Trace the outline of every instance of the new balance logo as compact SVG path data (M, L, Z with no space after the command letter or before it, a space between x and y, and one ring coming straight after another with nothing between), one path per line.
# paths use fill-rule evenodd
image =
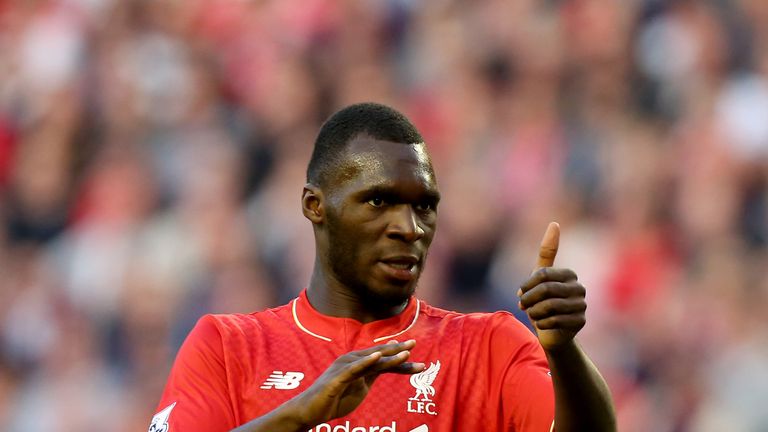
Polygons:
M273 371L270 375L260 387L262 389L270 389L289 390L297 388L304 377L304 374L300 372L288 372L284 373L281 371Z

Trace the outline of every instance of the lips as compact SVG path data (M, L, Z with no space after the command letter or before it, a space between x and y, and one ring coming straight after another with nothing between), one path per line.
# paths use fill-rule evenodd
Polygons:
M408 281L414 279L416 275L419 262L419 258L413 255L397 255L395 256L390 256L380 260L379 264L386 275L393 279L404 281Z

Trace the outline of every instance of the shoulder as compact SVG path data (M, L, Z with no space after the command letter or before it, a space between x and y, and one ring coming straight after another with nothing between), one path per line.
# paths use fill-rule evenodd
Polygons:
M450 311L424 304L422 308L423 323L418 330L422 336L437 341L443 346L460 353L465 362L477 368L487 368L494 371L508 370L511 366L532 363L545 366L544 354L534 333L512 314L506 311L467 313Z
M290 317L290 303L284 305L256 312L244 314L240 313L226 314L207 314L202 316L198 321L189 336L195 335L208 338L217 336L222 339L227 339L234 337L250 336L267 331L273 327L283 327L283 322Z
M534 337L532 332L512 314L506 311L463 313L444 309L430 305L421 300L421 314L428 320L446 325L462 327L466 332L500 333L507 337L513 337L514 339L527 340Z

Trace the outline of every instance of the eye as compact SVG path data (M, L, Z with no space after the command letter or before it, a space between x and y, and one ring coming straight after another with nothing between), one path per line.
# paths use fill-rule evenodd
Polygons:
M422 202L418 204L415 207L417 211L422 212L429 212L434 210L435 208L434 204L427 202Z
M384 199L380 197L375 197L368 200L367 203L372 206L378 208L382 207L385 203Z

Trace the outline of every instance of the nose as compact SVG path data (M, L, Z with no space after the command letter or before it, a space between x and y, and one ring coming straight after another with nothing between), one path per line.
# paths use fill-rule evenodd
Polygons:
M411 243L416 242L424 236L425 232L423 228L419 223L418 216L411 205L403 204L392 207L392 218L388 224L386 233L388 237L405 241Z

